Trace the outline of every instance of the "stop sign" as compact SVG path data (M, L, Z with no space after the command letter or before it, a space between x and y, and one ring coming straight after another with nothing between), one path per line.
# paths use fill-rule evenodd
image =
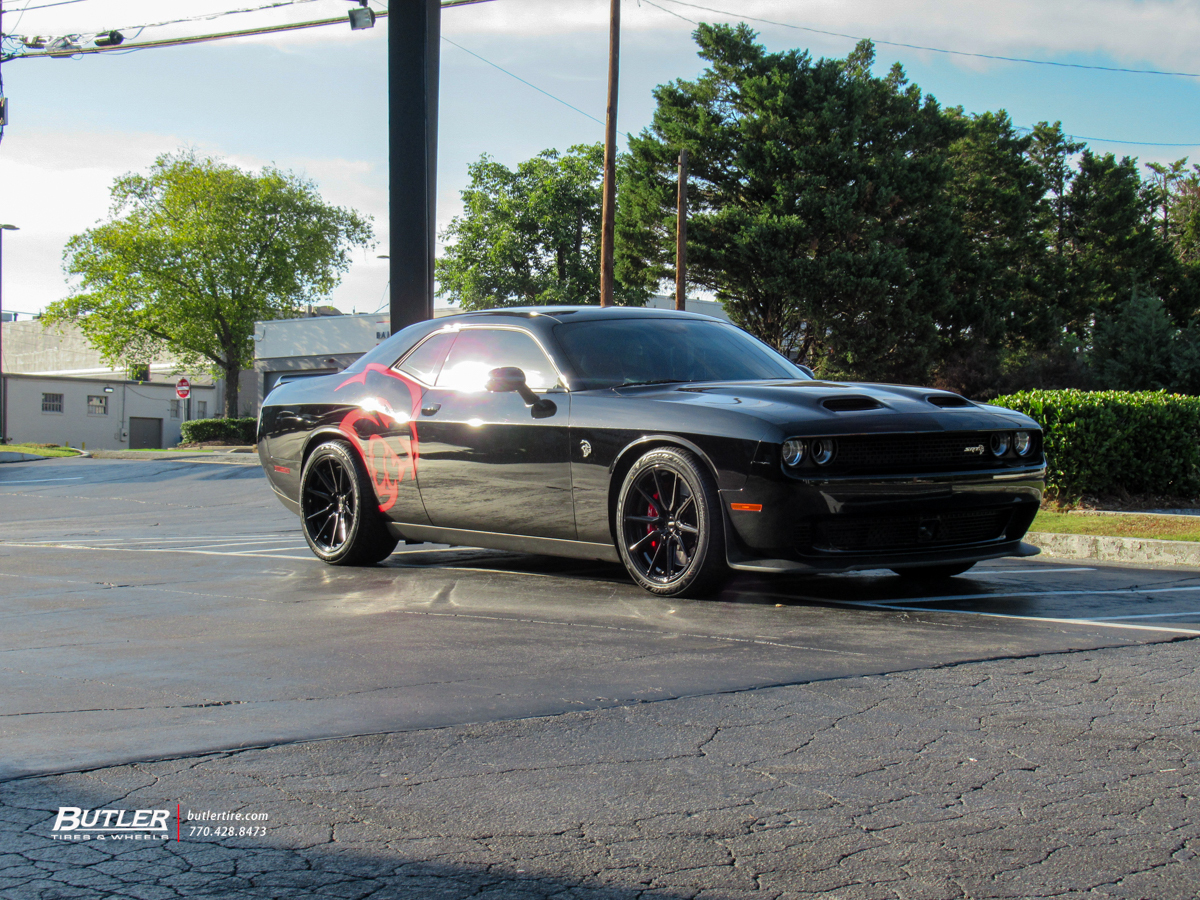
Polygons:
M190 395L190 383L187 378L181 378L178 381L176 387L176 394L181 399L187 399Z

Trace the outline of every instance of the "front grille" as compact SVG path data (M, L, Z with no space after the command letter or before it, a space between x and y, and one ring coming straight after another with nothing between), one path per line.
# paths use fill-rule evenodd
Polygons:
M1022 465L1035 464L1041 459L1038 446L1027 458L1018 460L1014 458L996 459L988 450L991 433L981 432L875 435L855 435L836 438L837 448L835 459L827 468L831 472L863 471L880 474L895 472L946 471L1004 467L1016 463Z
M910 515L885 517L839 516L798 527L796 531L797 544L801 550L813 549L848 552L891 549L896 550L973 544L996 540L1004 536L1013 512L1006 508L943 513L938 515Z

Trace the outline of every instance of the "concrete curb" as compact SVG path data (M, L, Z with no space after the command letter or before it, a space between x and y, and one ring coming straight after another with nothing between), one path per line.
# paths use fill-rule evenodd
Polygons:
M1200 543L1194 542L1072 534L1029 532L1025 538L1027 542L1039 547L1046 556L1069 559L1087 559L1148 564L1173 565L1200 567Z
M0 464L7 463L42 460L49 458L34 454L29 454L11 451L0 452Z

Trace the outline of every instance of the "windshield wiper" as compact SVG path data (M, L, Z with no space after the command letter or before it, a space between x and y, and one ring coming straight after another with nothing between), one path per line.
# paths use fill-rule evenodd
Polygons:
M668 384L687 383L681 379L656 379L652 380L622 383L619 387L642 386L664 384Z

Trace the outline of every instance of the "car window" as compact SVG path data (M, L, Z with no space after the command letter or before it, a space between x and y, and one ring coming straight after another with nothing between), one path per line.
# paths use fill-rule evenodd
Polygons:
M431 385L435 384L439 372L456 335L452 332L443 332L435 334L420 344L401 361L394 368L411 376L424 384Z
M572 387L585 390L633 384L774 379L809 379L798 367L760 341L734 326L714 321L642 317L604 321L584 321L555 326L555 336L580 379Z
M438 387L466 391L484 391L491 369L514 366L523 369L529 387L534 390L544 390L554 387L558 382L557 372L537 343L525 332L502 329L466 328L459 332L436 382Z

